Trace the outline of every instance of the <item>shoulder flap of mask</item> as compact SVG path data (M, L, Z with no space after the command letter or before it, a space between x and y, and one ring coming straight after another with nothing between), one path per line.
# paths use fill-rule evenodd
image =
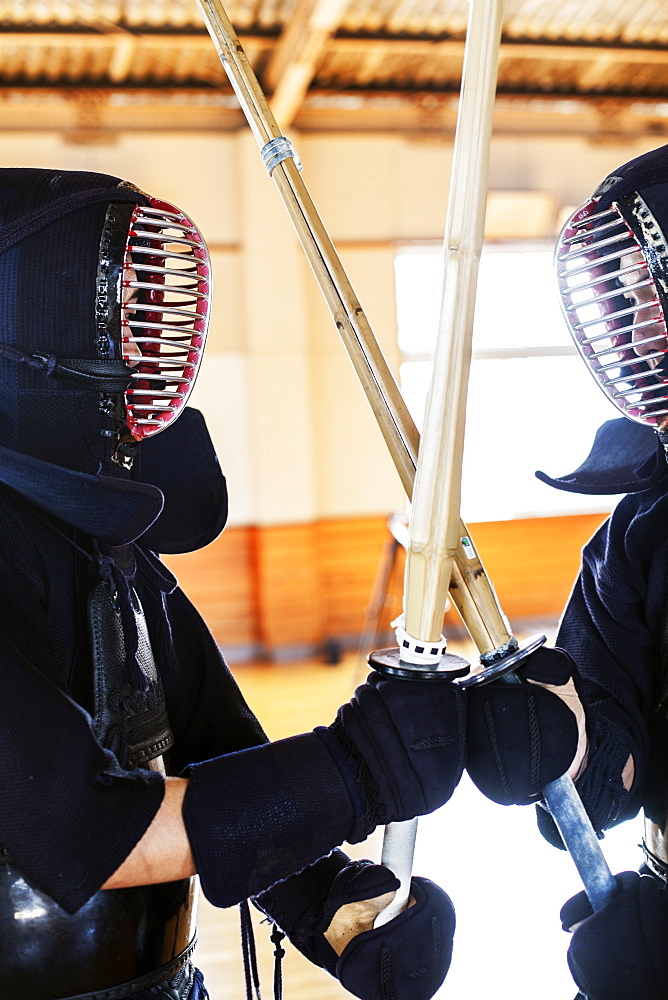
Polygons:
M45 461L21 454L0 445L0 481L43 510L64 522L110 544L121 545L131 542L141 536L159 515L163 506L163 497L159 490L149 484L86 474L64 468Z
M540 471L534 473L539 480L559 490L581 494L602 495L637 493L652 487L668 475L665 452L653 429L623 417L606 421L597 431L590 453L582 464L569 475L553 478Z
M204 419L200 411L187 406L176 421L165 431L142 442L138 449L137 465L133 472L133 478L158 488L164 496L164 507L162 513L140 539L141 546L162 554L173 554L194 551L212 542L224 528L227 519L228 505L226 482Z

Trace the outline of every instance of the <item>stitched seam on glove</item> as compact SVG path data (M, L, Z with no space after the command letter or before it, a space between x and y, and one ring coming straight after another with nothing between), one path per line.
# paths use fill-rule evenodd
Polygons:
M383 948L381 956L381 984L383 1000L396 1000L396 994L394 988L392 976L392 957L389 949Z
M499 777L503 791L509 799L513 797L507 775L504 766L501 752L498 743L492 708L490 701L486 699L484 707L484 714L488 732Z
M368 832L384 822L385 815L385 805L380 801L379 790L366 763L359 753L354 743L349 737L345 727L338 716L328 729L334 734L352 763L356 766L356 781L361 793L365 807L364 822Z
M441 931L441 923L435 915L432 919L432 933L434 952L434 956L440 955L442 945L441 940L442 936ZM435 965L432 974L432 994L436 992L440 984L437 980Z
M527 702L529 721L530 745L530 782L532 788L538 789L539 785L541 768L541 747L540 732L535 700L534 695L529 695Z

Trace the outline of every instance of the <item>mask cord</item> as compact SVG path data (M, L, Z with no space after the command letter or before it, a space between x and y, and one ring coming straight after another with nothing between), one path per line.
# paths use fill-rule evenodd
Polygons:
M259 976L257 966L256 952L254 935L250 912L247 899L239 903L243 961L246 987L246 1000L261 1000Z
M274 946L274 954L275 958L274 965L274 1000L282 1000L283 992L282 969L282 960L285 955L285 950L280 946L285 936L275 924L273 928L270 938Z

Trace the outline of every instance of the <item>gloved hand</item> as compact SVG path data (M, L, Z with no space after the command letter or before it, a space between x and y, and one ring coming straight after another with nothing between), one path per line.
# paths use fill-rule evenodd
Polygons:
M370 672L366 683L358 688L350 702L340 708L335 721L329 728L316 730L343 770L345 761L357 767L356 780L364 798L365 816L358 818L355 828L346 839L352 843L365 839L377 825L408 819L431 812L448 801L460 780L465 762L465 699L460 687L449 682L430 682L387 679L377 672Z
M185 773L190 780L183 807L184 821L205 894L214 905L227 906L258 893L327 854L339 843L363 841L377 825L429 813L447 801L460 779L465 760L465 720L464 693L454 684L388 680L374 672L340 711L331 727L191 765Z
M413 878L411 885L411 906L384 926L373 929L375 915L392 897L400 883L387 868L368 861L347 861L335 875L323 897L314 892L317 868L326 866L319 879L332 875L343 854L335 852L329 859L323 859L307 873L290 878L262 894L257 901L261 909L275 919L300 951L314 963L326 969L352 994L364 1000L385 1000L389 997L400 997L404 1000L429 1000L443 982L450 964L455 926L455 912L449 897L435 884L423 878Z
M316 952L322 965L341 982L345 989L362 1000L385 1000L389 997L400 997L404 1000L430 1000L444 981L451 962L455 923L455 912L451 900L442 889L429 880L413 876L411 883L412 905L384 925L355 934L339 956L323 935L316 943ZM323 916L324 931L332 925L328 922L330 915L334 918L339 908L398 887L398 882L386 868L366 862L355 871L351 868L344 870L334 882Z
M574 929L567 956L570 971L580 990L590 1000L665 1000L668 989L668 890L655 877L634 872L624 872L616 876L620 891L610 903L593 915L584 891L570 899L561 910L562 927L566 930Z
M468 689L467 745L468 751L467 769L472 780L487 797L501 804L527 804L536 800L545 784L565 773L570 767L572 778L581 766L586 752L585 713L579 694L579 678L575 664L569 654L559 649L542 647L528 658L516 675L524 683L515 683L501 680Z

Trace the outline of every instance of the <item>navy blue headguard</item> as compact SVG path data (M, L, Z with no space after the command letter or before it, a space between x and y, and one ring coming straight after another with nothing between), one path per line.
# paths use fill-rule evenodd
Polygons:
M124 399L134 369L122 358L119 308L120 278L130 217L137 205L147 205L152 199L118 178L97 173L15 168L0 170L0 481L53 515L112 545L140 539L142 545L159 552L189 551L211 542L223 529L227 513L227 489L202 417L197 411L185 407L180 418L154 438L137 443L118 436L125 421Z
M589 200L572 215L561 231L555 254L557 277L564 318L580 354L599 385L625 418L607 421L597 432L590 454L578 469L566 476L552 478L539 471L538 478L558 489L591 495L641 492L663 481L668 475L666 452L668 438L668 144L634 158L608 174Z
M668 427L668 146L663 146L628 162L610 174L583 206L570 216L558 239L555 258L563 315L577 349L601 390L626 417L652 427L663 437Z

